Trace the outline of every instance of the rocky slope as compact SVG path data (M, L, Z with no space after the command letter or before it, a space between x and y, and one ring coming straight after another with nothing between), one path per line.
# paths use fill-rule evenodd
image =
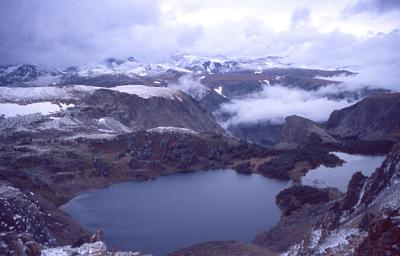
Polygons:
M400 189L399 185L400 175L400 145L397 145L388 156L380 168L379 168L368 178L359 173L354 174L352 179L349 184L347 192L328 209L306 235L301 242L294 246L290 249L288 255L316 255L320 254L361 255L368 251L368 255L398 255L400 251L398 247L399 237L399 208L400 204L399 197Z
M294 243L300 243L302 239L313 226L323 213L327 211L332 204L332 201L339 198L341 194L337 189L331 188L320 189L308 186L296 185L280 192L276 197L276 202L282 213L280 222L272 228L256 236L252 243L271 252L280 253L287 251Z
M281 140L282 132L284 124L272 124L268 122L259 122L255 124L243 124L233 125L227 128L230 133L237 138L245 140L250 142L259 144L267 147L272 148L278 144Z
M297 148L309 144L318 144L316 143L325 144L335 144L340 142L331 135L319 124L308 119L302 117L296 116L290 116L286 117L284 125L282 131L280 142L277 146L279 148Z
M28 190L24 191L16 187L9 182L0 181L0 186L0 240L2 243L0 247L0 255L24 255L23 251L28 255L35 255L40 250L42 246L55 246L60 241L65 244L74 244L80 237L83 239L88 239L89 233L73 220L65 213L61 211L52 204L43 199L39 193L34 193Z
M334 111L329 118L327 122L327 130L333 135L345 139L353 139L353 138L364 141L387 141L398 142L400 135L400 93L390 93L388 94L382 94L369 97L345 109Z
M181 92L166 88L152 87L137 85L115 87L104 89L98 87L78 86L55 87L17 88L0 88L0 101L15 104L4 107L15 108L22 106L29 108L30 104L37 102L41 103L46 102L52 106L63 105L68 107L40 116L20 116L0 119L0 129L14 129L21 125L32 130L56 129L100 131L104 134L127 132L142 129L147 129L162 126L184 127L200 131L206 131L218 133L224 133L223 129L216 123L213 116L198 105L192 98Z
M286 149L302 147L309 145L320 145L325 148L333 150L345 151L357 153L385 153L389 152L393 145L400 141L400 94L396 93L387 93L367 97L359 102L349 107L339 110L335 110L330 116L326 123L320 124L304 118L296 116L291 116L287 117L280 134L280 142L274 147L282 149Z
M347 124L345 120L337 114L340 110L336 110L327 123L328 129L326 131L326 124L318 124L310 120L301 122L299 118L290 117L287 122L279 123L272 123L269 121L261 121L254 123L245 123L231 124L227 125L226 130L235 137L265 146L270 147L274 147L281 143L281 146L295 147L299 144L303 143L310 133L315 133L325 143L337 143L338 141L336 137L345 139L350 143L356 140L380 141L393 140L393 138L398 137L398 132L392 131L390 137L384 137L379 134L379 129L383 129L384 134L386 129L375 124L373 129L372 123L380 121L378 117L374 121L361 116L354 115L353 119L363 118L365 123L365 127L370 126L369 130L361 131L363 125L359 124L359 128L353 126L357 125L351 121ZM376 98L375 103L379 105L378 101L385 101L385 95L393 95L388 93L380 94L375 94L381 92L378 90L373 92L371 91L359 96L350 96L352 95L343 96L348 102L356 102L361 99L365 98L366 100ZM396 107L391 108L389 101L387 105L386 113L380 112L379 116L386 118L387 123L382 125L396 129L397 124L391 122L398 116L394 112ZM217 119L224 124L232 118L230 114L220 110L215 112ZM361 104L358 108L365 113L375 112L373 105L375 104L372 99L369 107L365 104ZM299 128L302 128L302 134L307 137L303 138L299 134L297 139L289 135L291 129L295 130ZM230 100L222 103L222 105L241 96L233 96L231 98L227 96L224 98ZM393 105L398 99L393 97L391 101ZM365 133L361 137L357 137L355 133ZM220 91L224 92L224 87L220 86ZM366 134L374 139L368 140ZM242 91L238 90L238 94L241 95ZM263 86L256 90L262 90ZM324 97L329 97L329 95L324 95ZM211 109L215 111L215 106ZM339 98L343 97L338 95ZM386 152L391 148L389 147Z

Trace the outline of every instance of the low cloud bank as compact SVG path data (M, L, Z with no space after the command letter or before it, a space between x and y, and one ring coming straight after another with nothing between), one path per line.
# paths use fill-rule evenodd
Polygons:
M177 83L173 83L168 85L169 88L182 91L188 94L194 98L198 100L202 98L207 92L208 89L203 85L201 84L199 80L194 77L190 74L183 76L179 79Z
M259 93L249 95L242 99L236 99L229 103L222 105L220 111L231 114L231 118L222 125L227 128L231 125L236 125L242 123L250 124L260 122L269 122L273 124L283 123L286 116L293 115L298 115L319 122L326 121L333 110L340 109L350 105L352 103L347 100L334 100L326 98L321 91L309 91L293 88L288 88L281 86L269 86Z
M341 77L336 80L342 81L345 86L349 89L355 90L361 87L375 88L376 89L380 88L387 89L393 91L400 92L400 72L399 74L400 62L396 62L385 65L381 65L371 66L364 69L360 70L358 74L354 76L345 77Z

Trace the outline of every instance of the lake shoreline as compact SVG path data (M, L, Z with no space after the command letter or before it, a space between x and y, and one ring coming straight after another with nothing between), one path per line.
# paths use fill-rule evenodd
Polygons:
M169 174L165 176L158 177L149 181L143 182L142 185L144 185L148 182L159 182L160 179L166 178L170 179L177 175L183 175L181 174L189 175L193 175L205 173L211 173L221 171L219 170L211 170L203 171L194 171ZM313 224L312 219L309 218L311 209L317 212L322 212L317 210L317 208L313 206L312 208L308 209L305 213L299 214L296 218L302 219L304 221L309 223L309 225ZM276 228L278 227L282 228L287 229L287 227L283 227L287 224L283 224L277 219L274 225L262 232L267 235L270 230L273 230L274 234L277 234ZM125 186L123 184L136 183L141 181L127 181L121 183L115 184L108 186L106 190L110 191L114 189L119 186ZM352 155L342 153L338 153L340 158L340 154L344 155L347 160L345 164L345 168L349 169L354 162L349 161L349 157ZM339 166L337 167L329 168L328 176L335 173L335 168L343 168L343 166ZM375 162L376 167L380 165L383 160L383 156ZM309 174L316 170L318 171L319 168L327 168L325 167L319 167L309 171L305 177ZM74 198L65 205L69 204L73 201L78 201L80 200L79 196ZM275 202L275 197L280 191L281 193L283 188L271 196ZM367 159L368 157L372 157L374 156L356 155L354 157L363 157ZM239 173L238 173L233 170L228 170L236 175L244 175ZM259 174L256 174L265 179L269 179L267 180L274 181L271 179L263 176ZM263 237L261 235L257 235L256 240L263 240L259 237ZM349 179L348 180L343 180L343 183L346 184L348 183ZM351 172L350 178L353 173L357 171L354 166L355 170ZM373 169L368 170L371 174L374 168L370 167ZM64 210L65 204L60 208ZM124 249L136 249L134 248L121 248ZM107 236L107 230L105 230L106 238ZM89 193L96 193L96 190ZM253 239L256 233L252 234ZM95 227L90 230L95 231ZM292 231L293 231L293 228L288 228ZM315 216L315 214L311 214L311 216ZM288 186L293 187L293 184ZM100 189L99 192L105 189ZM308 220L304 219L306 216ZM310 183L305 185L311 185ZM317 206L320 207L321 205ZM71 215L74 216L74 214ZM250 175L253 176L255 175ZM83 193L86 194L88 193ZM226 239L229 240L231 239Z

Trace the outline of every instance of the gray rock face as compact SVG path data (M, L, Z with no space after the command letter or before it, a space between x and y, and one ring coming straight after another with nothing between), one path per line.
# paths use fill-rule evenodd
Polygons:
M117 134L165 126L187 128L197 131L213 132L219 134L225 134L224 130L220 127L211 113L201 107L194 99L182 92L170 89L142 86L129 86L121 91L115 88L109 89L101 89L97 87L84 86L66 87L48 88L52 93L44 93L46 87L41 88L40 97L23 96L19 97L10 97L4 96L3 100L12 102L21 103L18 99L22 97L28 102L35 102L46 101L61 105L63 103L72 105L57 112L45 115L34 114L14 116L6 118L0 116L0 130L13 129L44 130L53 129L69 131L74 131L71 136L79 132L111 134ZM29 93L29 89L20 90L18 95Z
M38 244L46 246L52 246L59 244L74 243L80 237L88 236L88 232L81 228L77 223L72 220L70 216L62 212L55 207L49 204L40 197L32 193L26 193L7 182L0 181L0 246L0 255L8 255L3 253L10 250L37 251L37 245L34 249L33 245Z
M28 82L36 79L47 74L49 72L34 65L20 65L16 66L0 66L0 86L7 86L15 84L21 84L24 82Z
M268 147L272 147L280 142L281 135L283 126L282 124L271 124L267 122L261 122L256 124L241 124L230 126L227 130L234 136L239 139L241 139Z
M276 202L278 206L282 211L284 215L288 216L293 212L299 209L306 204L313 205L331 201L338 198L341 193L337 189L329 188L321 189L309 186L299 185L295 185L280 192L276 197Z
M43 244L53 244L55 241L46 225L45 217L46 213L40 207L38 202L34 200L31 196L23 193L18 189L10 185L2 183L0 186L0 211L1 209L0 218L0 232L16 232L17 234L26 233L32 234L35 240Z
M34 237L28 233L19 233L12 231L10 232L0 233L0 254L6 256L12 256L16 255L21 256L40 256L41 254L42 245L35 241Z
M295 148L299 146L308 144L315 141L311 140L319 140L321 144L332 143L338 143L338 141L334 138L323 128L317 123L305 118L293 115L286 118L283 128L280 142L278 146L280 148Z
M382 165L368 178L359 173L354 174L348 186L347 192L328 209L311 229L301 242L294 246L289 250L288 255L387 255L398 255L400 251L398 247L398 237L400 230L399 216L400 202L400 145L396 145Z
M150 255L145 255L138 252L132 252L112 251L108 251L106 245L100 241L90 243L85 243L79 247L73 248L69 246L61 247L57 247L45 249L42 252L42 256L56 256L60 255L67 256L152 256Z
M390 93L388 94L382 94L368 97L356 104L344 109L335 111L332 113L327 122L327 128L330 133L341 138L355 138L366 141L389 140L398 141L400 137L400 93Z
M72 108L70 114L71 116L80 120L97 119L106 117L114 119L129 129L137 130L138 129L148 129L163 126L179 127L192 129L198 131L204 131L213 132L221 134L224 133L223 129L217 124L212 114L200 107L196 101L182 92L176 92L176 98L155 97L143 98L136 95L115 91L100 89L84 97L78 104L76 108Z

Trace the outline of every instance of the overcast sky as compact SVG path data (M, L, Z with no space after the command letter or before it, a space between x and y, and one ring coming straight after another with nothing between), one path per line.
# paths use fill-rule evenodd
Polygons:
M299 65L327 67L349 67L363 69L367 66L386 65L398 67L400 56L400 0L338 0L332 1L310 0L282 0L278 1L256 0L124 0L2 0L0 4L0 64L28 63L64 66L98 61L110 56L120 57L133 56L144 61L160 61L177 52L184 52L202 55L252 56L271 55L288 56L288 60Z

